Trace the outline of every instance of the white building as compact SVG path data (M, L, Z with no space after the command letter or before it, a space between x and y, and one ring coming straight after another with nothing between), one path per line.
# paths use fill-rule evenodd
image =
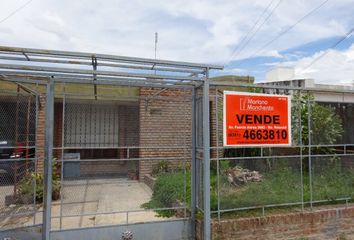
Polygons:
M317 90L314 93L315 100L319 102L338 103L354 103L354 81L350 84L333 85L325 84L320 84L316 83L314 79L301 79L297 78L295 74L294 69L290 68L276 68L266 73L266 79L258 84L262 85L266 85L286 87L299 87L304 89L313 90ZM292 91L287 90L275 89L270 89L265 92L271 93L290 94Z
M314 79L297 79L293 69L285 68L276 68L267 73L265 81L259 83L257 84L263 85L281 87L285 87L284 89L275 88L273 89L264 89L264 93L283 94L291 94L295 91L293 90L286 89L286 87L292 88L300 88L304 90L311 90L316 102L331 106L336 108L336 112L341 116L342 121L345 132L343 137L343 141L348 144L353 144L354 142L354 84L344 84L338 85L320 84L316 83Z

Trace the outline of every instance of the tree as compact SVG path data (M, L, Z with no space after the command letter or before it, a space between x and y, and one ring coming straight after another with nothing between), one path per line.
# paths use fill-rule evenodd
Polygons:
M311 136L311 145L329 145L334 144L341 138L343 133L343 129L342 122L340 118L333 107L321 105L313 100L315 99L312 94L305 94L297 93L293 95L292 118L292 130L293 142L296 144L308 145L310 141L309 136ZM310 132L308 131L310 126Z
M342 136L343 130L341 118L336 113L335 108L328 106L322 105L314 101L314 97L312 94L296 93L292 96L292 108L291 112L292 120L292 142L294 147L299 146L305 146L302 153L307 154L310 149L305 147L310 143L309 138L311 135L311 145L328 145L335 144ZM244 156L251 157L260 155L260 148L231 148L224 150L224 157L229 157ZM312 147L312 153L332 153L336 150L332 147ZM267 160L267 168L273 168L277 160ZM303 163L304 170L308 171L308 163L306 158L304 158ZM253 168L251 165L256 163L253 161L247 160L248 167ZM272 154L273 150L267 148L268 154ZM236 161L231 161L231 167L235 164ZM309 132L309 126L310 128L310 135Z

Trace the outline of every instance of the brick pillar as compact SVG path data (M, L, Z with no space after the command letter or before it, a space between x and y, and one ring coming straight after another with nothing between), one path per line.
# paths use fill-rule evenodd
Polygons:
M139 109L140 113L139 122L140 130L139 143L139 147L148 146L158 147L154 149L141 148L139 152L139 158L161 158L162 160L165 158L179 158L188 157L190 162L191 152L190 150L172 148L168 149L164 148L157 148L164 146L174 146L191 145L191 91L180 90L176 89L167 89L162 91L158 88L140 88L140 94L141 98L139 104ZM152 173L153 165L160 161L155 160L139 160L139 178L143 179L145 174ZM172 167L182 166L182 159L180 160L168 160L169 166ZM145 100L144 96L156 96L156 98L148 100Z
M62 147L62 136L63 112L63 104L59 102L56 102L54 105L54 125L53 146L56 147ZM53 152L54 158L58 159L56 160L61 160L62 157L61 154L62 153L61 149L54 149Z
M37 116L38 117L37 121L36 132L36 156L38 160L37 161L37 171L39 172L43 172L44 168L44 157L45 137L45 113L46 99L45 95L40 95L39 98L39 104Z
M215 147L217 146L222 147L223 145L223 115L222 117L223 111L223 94L215 89L211 89L210 92L211 97L210 98L210 145L211 147ZM211 150L210 157L212 158L216 158L218 154L220 159L221 158L223 157L223 151L222 149L217 152L217 150ZM216 101L216 96L218 96L218 98ZM216 162L215 160L215 164L216 166Z

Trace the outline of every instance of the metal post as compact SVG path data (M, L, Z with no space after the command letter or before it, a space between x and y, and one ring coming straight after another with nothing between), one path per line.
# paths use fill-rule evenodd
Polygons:
M97 70L97 59L94 55L92 58L93 73L94 71L93 76L93 80L94 82L97 81L97 74L95 73ZM94 92L95 100L97 100L97 86L98 85L94 84Z
M313 203L313 197L312 180L312 163L311 150L312 152L311 145L312 144L311 137L312 139L311 132L311 104L309 99L308 102L308 156L309 180L310 201L310 207L312 211Z
M300 165L301 183L301 206L303 212L304 210L304 181L303 176L304 178L303 171L303 148L302 133L303 135L302 128L302 123L301 104L301 94L300 92L300 96L296 104L299 108L298 116L299 126L299 135L300 153Z
M34 171L35 175L37 175L37 171L38 153L38 149L37 145L38 141L38 135L36 131L35 138L35 147L34 166ZM35 95L35 117L35 129L38 129L38 114L40 101L39 99L39 95ZM36 222L36 215L37 211L36 204L36 195L37 194L33 194L33 204L34 210L33 223L35 226ZM36 180L37 179L33 179L33 181L34 193L38 192L36 190L37 187Z
M196 90L194 87L192 90L192 150L191 171L191 211L192 231L192 238L194 239L196 235L195 232L195 218L196 212L197 200L196 198L197 194L196 181L197 183L196 174L197 170L196 165Z
M53 129L54 107L54 83L53 78L49 78L47 85L46 105L45 114L45 147L44 170L44 198L43 223L42 236L42 240L50 240L51 218L52 189L52 173L53 139Z
M346 150L348 149L346 147L347 145L345 143L344 148L344 153L346 156L347 152Z
M203 197L204 213L204 240L211 240L211 234L210 223L211 225L210 214L210 123L209 100L209 67L206 70L206 77L204 81L203 92L203 154L204 158L203 179L204 187L203 191L204 195Z
M219 132L218 107L218 92L216 89L215 94L215 108L216 134L216 145L217 149L216 153L217 159L217 194L218 204L217 202L218 208L217 210L218 218L219 223L221 219L221 215L220 210L221 210L221 206L220 185L220 168L219 149Z
M65 83L63 83L63 87L64 95L63 93L62 112L62 128L61 151L61 163L60 186L60 227L59 225L60 231L62 228L63 202L63 198L64 178L64 159L65 135L65 114L66 100L66 96L65 91L66 93L66 87Z

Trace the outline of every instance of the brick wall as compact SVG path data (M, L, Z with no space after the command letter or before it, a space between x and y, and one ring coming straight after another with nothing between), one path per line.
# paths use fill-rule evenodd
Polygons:
M40 95L39 100L40 105L38 109L38 117L36 131L36 156L38 160L37 161L37 170L38 172L42 172L44 168L44 156L45 136L45 111L46 99L45 95Z
M211 225L213 240L229 240L234 239L243 240L254 240L258 239L262 240L285 239L301 240L299 239L317 240L354 239L354 206L327 210L325 209L317 210L310 212L284 214L259 217L246 218L223 220L219 223L217 221L213 221ZM197 221L196 234L197 232L197 240L202 239L202 226L200 221Z
M191 92L186 90L168 89L161 92L161 89L151 88L141 88L140 93L140 122L139 147L151 146L155 148L141 148L139 152L139 158L163 158L174 157L178 158L187 157L190 162L191 152L190 148L191 142ZM139 171L140 179L143 179L145 174L151 173L153 165L159 161L151 160L141 160L139 163ZM181 165L181 161L175 160L169 161L170 166L173 166ZM185 146L189 147L188 149L178 148L170 148L164 149L163 146ZM153 99L148 100L144 97L148 97L155 96Z
M210 146L213 147L217 147L215 146L222 147L223 145L223 94L222 92L215 89L210 89L209 93L210 95ZM211 158L218 158L216 157L222 158L223 154L223 150L221 149L218 153L216 149L212 149L210 155ZM216 164L216 161L213 161L212 164Z
M62 147L62 141L63 113L63 106L62 102L55 102L54 105L54 126L53 145L55 147ZM55 158L61 161L62 156L61 155L62 152L61 149L56 149L52 151Z
M192 108L191 95L191 91L187 90L168 89L161 91L163 89L149 88L140 88L140 98L138 109L134 106L121 106L121 112L125 112L126 116L120 119L119 142L119 146L141 146L139 152L130 149L130 157L149 158L153 160L147 160L139 161L139 175L142 179L146 173L151 173L154 164L158 162L154 158L186 158L190 162L191 152L191 112ZM41 107L38 114L39 119L37 129L37 153L41 160L39 165L39 169L43 169L45 125L45 96L41 96ZM61 147L62 123L62 103L56 102L54 108L54 147ZM213 102L216 98L210 98L211 113L211 145L216 146L216 131L215 126L216 116L215 105ZM169 161L171 167L182 166L182 159ZM117 152L119 158L127 156L126 149ZM61 150L54 150L54 156L60 160ZM222 132L222 123L219 122L219 132ZM153 99L148 100L144 97L150 97L154 95ZM175 146L175 148L163 148L167 146ZM215 151L212 151L212 157L215 157ZM92 166L93 172L96 166ZM181 148L187 145L186 149ZM106 165L110 168L110 163ZM84 168L89 171L88 167Z
M161 89L145 88L141 88L140 93L141 98L140 103L140 146L147 146L185 145L191 146L191 126L192 106L191 91L168 89L161 92ZM220 146L222 146L222 93L211 88L209 101L210 107L210 146L217 146L217 140ZM180 157L187 156L190 162L191 152L189 148L186 153L180 149L141 149L139 153L141 158L148 157L152 158L157 157ZM141 179L147 174L151 173L153 166L159 161L151 160L142 160L139 167ZM144 97L155 95L160 98L146 101ZM217 158L217 150L211 150L211 158ZM181 161L170 161L170 165L181 165ZM219 157L221 157L223 151L219 150ZM218 97L218 102L216 106L216 94ZM217 164L214 160L212 164Z

